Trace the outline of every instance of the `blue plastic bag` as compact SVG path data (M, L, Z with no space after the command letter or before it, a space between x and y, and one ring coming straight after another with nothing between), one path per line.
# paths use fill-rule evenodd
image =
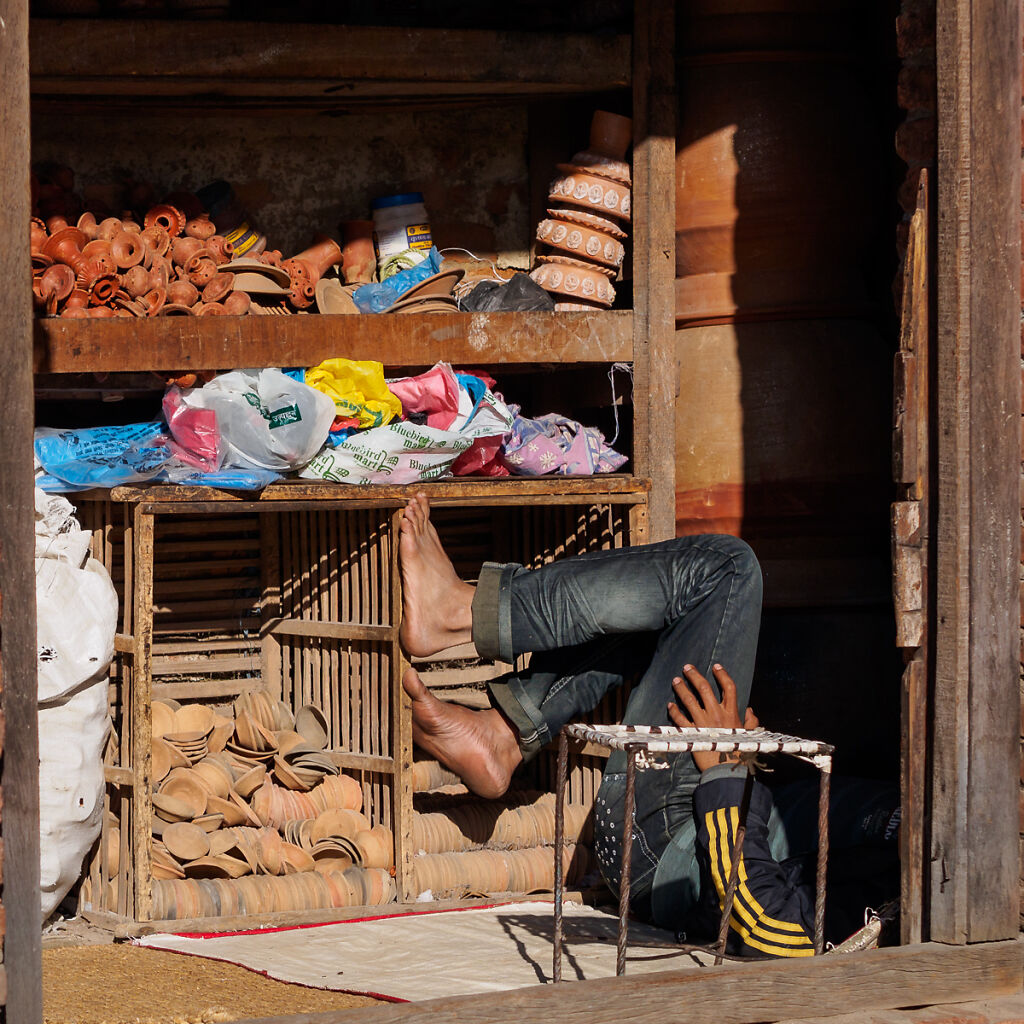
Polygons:
M440 272L442 258L437 248L433 246L424 261L389 278L385 282L366 284L354 291L352 297L354 303L361 313L380 313L388 309L415 285Z
M159 422L62 430L38 428L35 433L34 448L36 457L48 475L80 488L95 487L107 488L149 480L156 476L171 457L163 425Z

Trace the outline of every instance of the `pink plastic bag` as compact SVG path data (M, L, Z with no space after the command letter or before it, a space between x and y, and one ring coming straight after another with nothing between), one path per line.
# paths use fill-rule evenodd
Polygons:
M191 406L185 402L180 389L175 385L167 390L162 403L163 413L173 440L169 446L176 456L184 462L206 472L213 472L219 470L223 461L223 450L215 410Z

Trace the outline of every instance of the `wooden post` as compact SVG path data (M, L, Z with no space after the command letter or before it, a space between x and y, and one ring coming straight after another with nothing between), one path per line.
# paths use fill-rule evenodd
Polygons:
M42 1019L37 701L32 449L33 413L31 362L32 328L28 232L30 152L29 135L28 0L0 0L0 189L0 336L3 370L0 376L0 406L3 428L0 449L0 681L4 721L2 777L2 903L7 916L2 955L7 984L6 1020L32 1022Z
M937 434L936 669L934 696L931 847L930 938L959 943L1008 938L1018 932L1019 611L1020 361L1020 14L1018 0L937 0L938 130Z
M634 24L633 135L633 252L634 328L633 341L634 473L652 479L650 499L650 541L663 540L675 536L675 403L677 379L674 330L675 220L674 186L675 120L674 65L675 4L669 0L636 0Z
M152 669L154 516L137 506L134 510L133 545L134 589L124 600L134 600L134 622L133 692L130 707L131 751L134 780L132 795L132 835L134 850L134 912L137 920L146 921L152 918L152 879L151 856L152 818Z

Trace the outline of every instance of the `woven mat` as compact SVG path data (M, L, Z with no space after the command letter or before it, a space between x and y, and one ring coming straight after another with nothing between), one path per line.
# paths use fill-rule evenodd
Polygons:
M204 936L157 934L135 940L141 945L232 962L276 979L313 987L364 994L397 1001L417 1001L456 995L503 991L551 981L553 920L551 902L532 902L468 909L422 912L318 925ZM609 977L615 974L617 916L588 907L566 903L564 914L563 980L569 981ZM674 941L670 933L631 922L626 975L702 966L712 958L658 945Z

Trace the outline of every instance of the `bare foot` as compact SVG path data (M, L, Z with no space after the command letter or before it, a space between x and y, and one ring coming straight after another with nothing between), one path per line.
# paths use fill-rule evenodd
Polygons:
M472 603L475 587L459 579L429 517L429 503L425 494L418 494L408 502L401 522L399 547L403 590L403 619L400 630L400 639L407 654L424 657L472 639Z
M496 709L476 711L439 701L425 686L414 669L409 668L403 679L403 687L412 700L413 738L415 743L461 777L466 786L478 796L493 799L502 796L507 790L514 770L522 759L515 731Z

